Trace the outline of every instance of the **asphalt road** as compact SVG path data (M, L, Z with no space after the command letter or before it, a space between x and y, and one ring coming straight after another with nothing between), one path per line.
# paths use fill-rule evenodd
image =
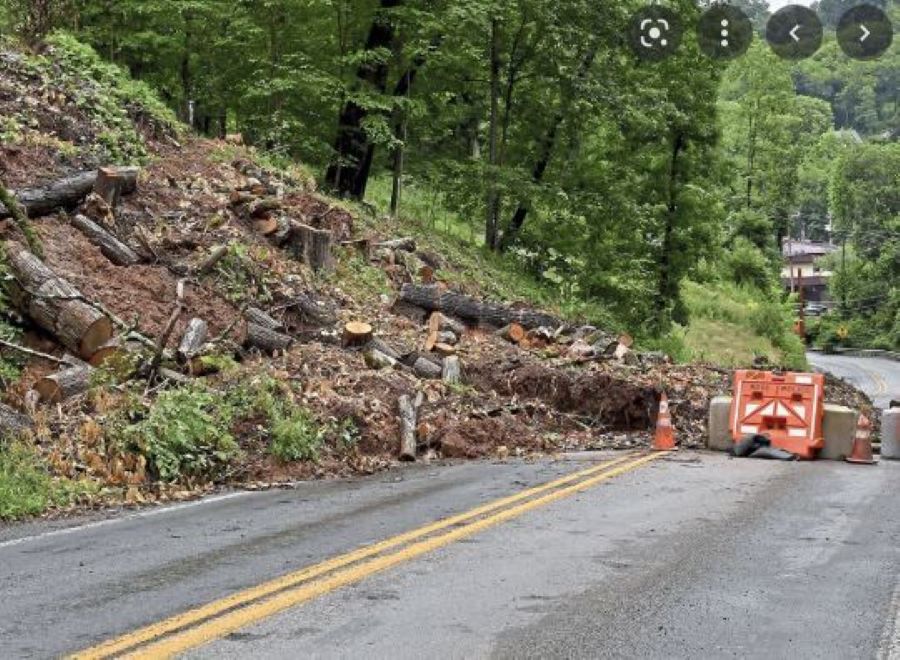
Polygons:
M875 405L881 408L887 408L892 399L900 400L900 363L888 359L830 355L818 353L809 353L807 357L811 365L817 369L829 372L852 383L865 392L872 398Z
M347 658L496 657L503 658L690 657L831 658L900 657L900 462L864 467L838 463L775 463L682 451L623 473L344 586L322 590L318 596L187 652L189 658ZM0 657L54 657L92 645L298 569L592 465L599 455L581 455L554 460L416 467L357 481L302 484L293 490L239 495L119 518L12 527L0 531Z

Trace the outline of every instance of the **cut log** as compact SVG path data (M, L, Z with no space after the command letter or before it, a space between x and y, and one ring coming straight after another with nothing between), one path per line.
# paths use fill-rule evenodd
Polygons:
M120 266L131 266L140 262L139 256L129 247L99 225L83 215L77 214L71 220L72 226L79 230L94 245L100 248L102 254L114 264Z
M276 233L279 229L278 220L272 217L260 218L253 221L252 227L255 232L265 236L270 236Z
M186 330L182 338L176 353L178 361L183 364L188 363L191 359L200 354L206 341L208 334L208 325L203 319L197 318L192 318L189 322Z
M498 330L498 335L507 341L515 344L519 344L525 338L526 334L525 330L519 323L512 323Z
M422 404L424 399L422 392L419 392L414 401L409 395L401 395L398 400L398 407L401 433L400 454L400 460L411 462L416 460L417 448L417 441L416 424L419 408Z
M29 417L5 405L0 404L0 440L11 438L15 437L31 429L33 425Z
M215 247L209 256L204 259L199 265L196 270L197 276L203 276L210 273L223 258L227 255L229 247L228 245L220 245Z
M124 346L120 338L115 337L96 350L94 354L89 360L90 365L96 368L102 367L107 361L117 359L124 351Z
M277 352L282 352L288 349L293 342L291 337L251 322L248 324L247 337L247 341L249 345L262 351L268 354L273 354Z
M456 384L460 382L461 378L461 367L459 357L454 355L446 357L443 362L442 375L443 382L450 384Z
M399 362L394 358L373 347L369 347L364 354L364 360L367 366L372 369L377 370L395 367Z
M124 175L121 170L110 168L99 168L92 190L103 199L112 210L116 209L120 201L126 183Z
M420 267L419 272L419 277L422 284L433 284L435 280L434 273L434 269L426 264Z
M485 324L494 327L501 328L512 323L517 323L526 329L544 326L557 327L563 323L552 315L529 309L512 309L504 305L489 303L451 291L442 290L439 285L426 285L404 284L400 293L399 300L428 311L440 311L448 315Z
M456 349L451 345L439 342L434 345L432 351L442 356L450 356L456 354Z
M419 357L413 365L413 369L416 375L421 378L430 379L439 379L442 375L442 366L424 357Z
M229 196L229 204L232 206L239 206L248 204L256 198L250 193L238 190L232 191Z
M410 252L416 252L416 243L414 238L410 237L405 237L401 238L376 243L376 247L381 248L385 248L390 250Z
M40 397L40 401L48 404L59 403L88 390L93 369L88 366L78 366L49 375L39 380L34 386Z
M64 346L84 359L89 360L97 350L113 337L113 324L109 318L87 303L79 291L66 281L58 277L28 250L8 242L6 250L9 270L15 280L9 284L10 297L20 310L26 313L36 324L56 337Z
M343 247L350 248L356 251L360 258L367 263L368 263L371 258L371 241L367 237L362 239L356 239L343 241L339 244Z
M433 350L439 339L439 332L436 330L430 330L424 344L424 348L425 352L430 352Z
M458 337L460 337L466 332L466 326L462 323L441 313L440 320L440 325L439 329L443 332L451 332Z
M248 307L244 313L245 318L250 322L273 331L280 331L284 330L283 324L272 317L261 309L253 307Z
M370 324L361 322L349 322L344 325L342 344L345 348L364 346L371 341L373 334L373 329Z
M401 354L391 346L379 338L373 338L370 344L370 347L395 360L395 361L400 360Z
M293 255L311 267L315 272L330 271L333 267L332 247L333 239L331 232L326 230L319 230L297 222L292 222L290 237L288 241Z
M60 208L70 210L77 206L93 189L98 177L98 173L93 171L74 174L53 182L41 188L27 189L16 192L15 196L29 217L39 217L50 213ZM121 194L129 194L135 190L137 185L138 168L115 168L123 177ZM0 219L11 216L9 210L0 203Z
M282 201L274 197L269 198L257 199L249 203L247 210L252 218L268 218L272 212L282 209Z

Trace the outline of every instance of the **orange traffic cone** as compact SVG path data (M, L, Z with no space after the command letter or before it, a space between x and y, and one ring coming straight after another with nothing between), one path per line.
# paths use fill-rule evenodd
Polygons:
M872 426L871 422L864 414L860 414L858 421L856 433L851 455L846 457L845 461L857 464L875 464L871 440L871 430Z
M663 392L660 399L659 410L654 439L652 447L653 451L670 451L676 448L675 442L674 429L672 423L667 396Z

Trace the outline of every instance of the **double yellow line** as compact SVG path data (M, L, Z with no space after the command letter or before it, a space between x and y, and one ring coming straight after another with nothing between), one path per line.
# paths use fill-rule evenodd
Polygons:
M116 657L147 658L170 657L201 645L323 595L520 516L527 512L581 492L600 483L640 467L664 455L660 452L644 455L633 453L565 476L547 483L486 504L286 575L148 626L75 654L73 658L96 659Z

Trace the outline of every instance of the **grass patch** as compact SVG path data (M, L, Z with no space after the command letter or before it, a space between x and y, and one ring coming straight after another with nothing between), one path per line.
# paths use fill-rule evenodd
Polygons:
M8 521L38 515L55 506L63 506L69 504L77 496L93 489L91 484L54 479L49 474L45 465L32 448L22 443L13 443L0 449L0 520Z
M763 291L750 287L743 287L728 283L700 284L686 280L683 285L683 296L691 319L684 339L692 359L700 359L728 366L749 366L756 355L765 356L774 363L788 368L800 370L807 368L804 343L793 332L793 309L791 303L780 301L780 293Z
M388 218L391 187L390 176L379 176L371 179L367 191L367 202L376 209L377 218L366 217L365 213L360 213L360 223L386 236L414 235L420 249L439 254L451 267L436 273L438 277L461 290L503 301L523 301L550 311L571 322L586 322L616 331L627 329L597 302L584 300L567 289L566 284L541 279L529 273L522 262L513 254L498 254L485 249L481 223L464 219L446 208L441 195L409 184L404 188L400 217Z
M685 345L689 352L692 360L708 362L727 367L745 367L751 365L754 358L762 356L776 364L781 361L782 355L767 338L759 336L747 327L723 321L701 318L690 322L684 337Z

